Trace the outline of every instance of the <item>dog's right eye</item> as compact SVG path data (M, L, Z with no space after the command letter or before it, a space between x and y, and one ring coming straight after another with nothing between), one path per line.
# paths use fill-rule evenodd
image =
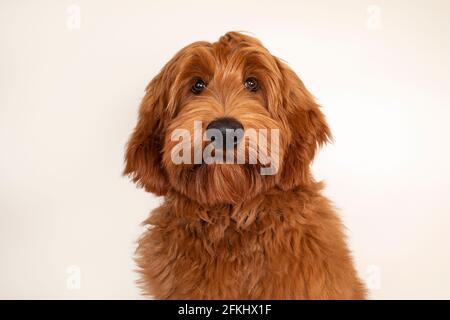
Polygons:
M200 79L197 79L193 85L192 84L191 90L194 94L198 94L202 92L206 87L206 85L204 81Z

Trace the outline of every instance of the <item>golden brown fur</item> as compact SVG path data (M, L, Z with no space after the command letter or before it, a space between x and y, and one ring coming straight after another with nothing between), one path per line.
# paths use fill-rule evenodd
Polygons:
M272 55L254 38L235 32L229 32L214 43L198 42L185 47L172 58L149 84L140 108L138 122L127 146L125 173L146 190L165 197L163 205L155 210L145 222L148 228L139 241L137 260L142 275L140 284L146 294L162 299L363 299L366 295L364 286L357 276L346 244L342 225L328 200L321 195L321 184L314 180L310 172L310 165L318 148L332 137L320 108L297 76L288 66ZM259 173L259 165L242 164L176 165L171 161L170 152L174 145L169 134L178 127L192 131L194 120L200 120L205 124L224 116L237 118L245 128L278 128L281 134L279 145L280 169L277 174L264 176ZM251 93L243 88L243 80L249 76L258 78L262 89ZM201 95L193 95L189 89L196 78L204 79L209 85Z

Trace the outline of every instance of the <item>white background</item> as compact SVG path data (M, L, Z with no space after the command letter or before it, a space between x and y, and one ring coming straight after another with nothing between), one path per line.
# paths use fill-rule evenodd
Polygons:
M132 258L136 240L142 230L139 225L161 200L140 190L121 176L124 146L135 123L137 109L146 84L178 49L196 40L216 41L226 30L250 31L264 43L272 53L287 61L321 103L335 137L335 143L324 148L313 166L316 177L327 181L326 194L336 203L348 228L349 239L360 274L372 287L371 298L450 298L450 148L450 1L353 0L335 1L224 1L220 4L209 1L2 1L0 8L0 298L139 298ZM81 271L80 288L71 287L70 265ZM78 7L80 11L80 28L73 22Z

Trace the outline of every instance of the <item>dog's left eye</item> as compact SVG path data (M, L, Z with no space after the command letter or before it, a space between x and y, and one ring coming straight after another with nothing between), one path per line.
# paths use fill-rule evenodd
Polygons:
M206 85L204 81L200 79L197 79L193 85L192 84L191 90L194 94L198 94L202 92L206 87Z
M250 77L246 79L244 83L245 88L253 92L258 90L259 89L259 85L257 79L253 77Z

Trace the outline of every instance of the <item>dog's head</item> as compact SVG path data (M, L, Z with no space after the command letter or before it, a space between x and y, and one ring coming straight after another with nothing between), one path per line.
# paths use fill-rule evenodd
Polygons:
M237 204L275 186L285 190L311 182L310 164L318 147L329 140L331 135L324 117L314 99L297 76L288 66L272 55L255 38L235 32L228 32L215 43L197 42L184 48L175 55L149 84L140 107L138 122L127 146L125 174L129 175L140 186L158 195L163 195L172 189L204 205L221 204ZM243 150L243 157L238 161L238 151ZM268 173L262 172L270 166Z

